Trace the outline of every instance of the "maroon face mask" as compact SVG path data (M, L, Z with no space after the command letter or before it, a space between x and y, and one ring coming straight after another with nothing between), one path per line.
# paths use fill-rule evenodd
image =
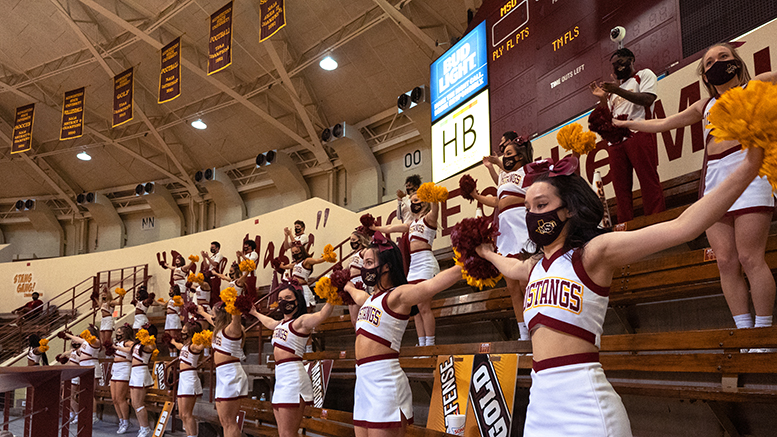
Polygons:
M539 247L544 247L554 242L562 232L566 222L560 220L557 213L562 207L559 207L554 210L542 213L534 213L527 211L526 216L526 222L529 233L529 238Z

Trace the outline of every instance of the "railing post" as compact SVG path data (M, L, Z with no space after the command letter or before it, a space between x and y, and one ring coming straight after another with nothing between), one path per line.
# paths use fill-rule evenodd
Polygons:
M4 395L4 405L3 414L4 420L3 431L9 431L9 425L8 421L10 416L10 403L12 403L12 391L7 391Z
M62 392L62 400L61 398L62 406L61 408L62 414L61 414L63 425L61 429L61 437L69 437L69 426L71 407L71 396L73 396L73 390L71 390L71 380L67 380L61 383L63 387Z

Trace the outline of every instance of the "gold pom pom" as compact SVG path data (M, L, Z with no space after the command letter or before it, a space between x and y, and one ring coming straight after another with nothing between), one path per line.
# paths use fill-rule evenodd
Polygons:
M127 291L125 289L121 288L116 288L115 291L116 294L122 297L126 295Z
M203 273L198 273L196 276L196 282L201 284L202 283L205 281L205 278Z
M448 198L449 194L448 189L444 187L439 185L435 187L435 192L436 202L445 202Z
M343 305L343 302L337 292L337 289L333 286L329 277L321 277L317 282L314 288L315 294L320 298L326 300L328 304L335 305Z
M777 150L774 146L777 142L777 91L777 84L759 81L750 81L746 88L736 87L725 92L711 108L708 118L709 123L707 127L712 129L712 134L716 139L716 143L726 140L739 141L745 148L758 147L765 149L763 164L759 172L759 176L766 176L773 188L777 190Z
M225 303L224 307L226 312L232 315L241 315L241 312L235 306L233 302L229 302L231 303Z
M163 304L167 303L166 302L163 298L158 298L157 301Z
M455 265L462 267L462 278L465 279L468 285L476 287L481 290L485 287L493 288L499 281L503 276L502 274L492 278L488 278L482 279L471 277L464 267L464 263L461 259L461 254L454 248L454 259Z
M436 186L433 182L428 182L421 185L417 191L416 194L419 200L423 202L430 203L442 202L448 199L448 192L446 188L441 186Z
M559 129L557 136L557 140L560 146L566 150L570 150L580 155L585 155L596 148L596 133L588 131L583 132L583 127L578 123L572 123Z
M45 338L44 339L40 339L39 344L39 346L47 346L49 344L49 340Z
M254 261L249 259L248 259L241 261L239 265L240 271L245 272L250 272L256 270L256 265Z
M183 306L184 302L183 303L183 298L180 296L175 296L171 299L173 300L174 306Z
M237 297L237 291L232 287L228 287L220 292L220 297L222 301L226 304L234 303Z
M187 282L192 283L197 283L197 276L193 273L190 272L188 276L187 277Z
M136 335L136 337L140 342L142 345L147 346L153 345L157 342L155 336L150 336L148 331L145 329L140 329Z
M47 345L40 345L38 348L39 352L44 353L48 351L49 350L49 346Z
M159 351L158 349L154 349L153 353L152 351L151 359L152 361L155 360L159 353Z
M199 262L199 256L195 255L191 255L187 258L191 261L195 263L198 262Z
M337 261L337 255L334 251L334 249L332 245L331 244L327 244L324 248L322 257L326 263L327 262L333 263Z
M210 348L212 340L212 331L208 330L205 330L199 333L195 333L192 339L192 343L196 345L200 346L204 348Z

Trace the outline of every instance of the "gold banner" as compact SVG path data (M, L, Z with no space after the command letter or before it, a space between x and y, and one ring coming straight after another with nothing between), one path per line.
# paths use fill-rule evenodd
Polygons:
M13 154L25 152L31 150L34 115L34 108L35 104L34 103L17 108L13 128L12 149L11 153Z
M61 125L60 140L68 140L78 138L83 135L84 110L85 104L85 87L65 92L63 100L62 123Z
M163 103L176 99L181 93L180 80L181 80L180 57L180 36L161 49L161 65L158 103Z
M232 35L232 22L233 2L231 1L210 16L210 22L209 54L208 65L208 76L222 70L232 63L231 53Z
M269 38L286 25L285 14L285 0L260 0L260 42Z
M119 74L114 77L113 115L112 122L112 126L116 127L133 119L133 102L134 80L133 67L130 68Z

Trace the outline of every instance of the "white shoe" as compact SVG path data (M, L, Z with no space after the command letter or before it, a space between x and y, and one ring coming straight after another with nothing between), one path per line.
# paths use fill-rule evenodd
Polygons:
M126 421L121 423L120 423L119 427L117 431L117 434L123 434L127 432L129 423L130 422Z
M93 413L93 419L92 423L94 424L100 421L100 420L97 414L95 413Z
M149 427L143 428L145 427L141 427L138 433L137 437L149 437L151 434L151 428Z

